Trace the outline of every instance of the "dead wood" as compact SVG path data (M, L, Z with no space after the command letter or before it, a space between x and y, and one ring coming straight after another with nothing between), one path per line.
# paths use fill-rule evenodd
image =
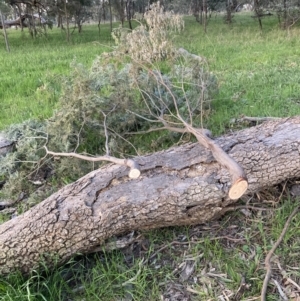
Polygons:
M91 157L75 153L61 153L49 151L46 146L44 146L46 153L55 156L72 157L93 162L106 161L114 163L119 165L123 165L128 167L131 169L130 170L128 174L129 178L135 179L139 177L140 175L140 168L138 164L138 163L131 159L122 159L114 157L108 155L93 157Z
M227 197L232 179L229 171L216 161L209 150L198 144L187 144L135 159L141 170L141 176L136 179L129 179L126 166L118 166L110 164L90 173L73 183L65 187L25 213L7 222L0 226L0 274L7 274L16 269L26 272L38 266L42 259L46 264L62 263L75 254L92 252L102 246L108 238L135 230L140 230L178 225L199 224L220 216L226 211L226 206L232 205L235 201ZM300 116L269 122L216 139L215 142L242 167L247 176L249 185L247 192L250 194L288 179L300 177Z
M295 207L293 211L287 220L281 233L279 237L268 253L265 259L265 267L267 271L264 279L263 286L261 292L261 301L266 301L266 296L268 283L272 274L271 259L275 251L278 247L282 241L294 216L298 213L299 209L298 205L297 207Z

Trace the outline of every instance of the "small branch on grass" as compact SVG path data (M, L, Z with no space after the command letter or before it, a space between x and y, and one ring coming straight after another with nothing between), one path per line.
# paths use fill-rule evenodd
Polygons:
M123 165L129 167L130 169L129 174L128 174L130 178L135 179L139 177L141 172L140 171L140 167L138 163L131 159L124 159L116 158L111 156L107 156L107 155L103 156L91 157L75 153L62 153L49 151L45 145L44 147L45 149L47 154L60 157L72 157L92 162L108 161L119 165Z
M300 285L299 285L289 277L287 273L281 266L279 262L277 262L277 265L281 273L285 280L297 288L297 289L300 293Z
M222 214L230 211L235 211L241 209L251 210L262 211L273 211L277 209L271 208L257 207L253 206L243 205L237 205L239 206L234 206L226 207L222 210Z
M267 255L265 259L265 267L267 271L267 272L264 279L263 286L261 292L261 301L266 301L266 295L268 283L270 279L272 271L270 262L273 254L283 239L286 232L293 217L297 214L299 210L299 206L298 205L293 211L286 222L282 231L279 237Z
M274 279L272 279L273 282L277 288L278 291L281 297L284 301L288 301L289 300L287 296L286 295L278 282Z
M249 289L249 284L248 286L245 280L245 277L243 276L242 275L240 285L238 289L234 295L232 299L233 301L237 301L241 300L243 295L245 291L245 290Z
M205 242L205 239L201 240L189 241L184 242L176 241L172 241L171 243L165 244L156 251L149 257L148 261L152 259L160 253L167 248L172 246L175 245L185 245L196 244L200 244ZM225 239L236 242L244 241L244 239L237 239L227 236L221 236L217 237L210 237L209 240L218 240Z

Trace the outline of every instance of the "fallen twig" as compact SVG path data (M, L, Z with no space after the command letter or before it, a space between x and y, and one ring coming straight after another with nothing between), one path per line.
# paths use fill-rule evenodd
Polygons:
M245 278L246 277L242 276L240 285L232 300L234 301L238 301L241 300L244 293L249 287L246 283Z
M281 266L279 262L277 262L277 265L282 275L285 279L288 282L297 288L297 291L298 289L300 293L300 286L294 281L290 278L289 278L287 273Z
M266 211L275 210L277 209L271 208L257 207L253 206L243 205L239 205L235 206L225 207L222 211L222 213L225 213L229 211L235 211L239 209L245 209L261 211Z
M176 245L180 245L197 244L204 243L205 239L202 240L190 241L183 242L175 241L170 242L172 243L166 244L164 245L151 255L148 260L150 260L152 259L158 254L162 251L171 246ZM237 239L226 236L221 236L217 237L212 237L208 239L213 240L225 239L237 242L239 241L243 241L245 239Z
M299 209L299 207L296 207L291 214L287 220L281 233L279 237L267 255L265 259L265 267L267 271L267 272L264 279L263 286L261 292L261 301L266 301L266 295L268 283L270 279L272 270L270 261L272 256L276 249L279 245L283 239L286 232L293 217L298 213Z
M288 297L286 295L283 291L281 287L278 282L274 279L272 279L274 283L277 288L278 291L280 295L284 301L288 301Z

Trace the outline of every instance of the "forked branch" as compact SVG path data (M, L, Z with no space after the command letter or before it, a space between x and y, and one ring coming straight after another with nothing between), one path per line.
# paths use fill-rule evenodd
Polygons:
M210 130L196 128L192 125L192 117L193 113L188 99L186 96L185 99L186 107L188 111L189 120L191 123L188 123L185 118L181 115L181 111L178 105L178 102L168 83L167 85L160 72L149 70L149 72L155 79L158 85L161 85L166 91L172 100L175 112L172 111L164 101L162 97L154 100L161 102L163 108L159 113L159 110L152 110L148 107L151 115L154 119L153 123L159 121L164 125L163 129L176 132L185 133L189 132L195 136L200 144L211 151L216 161L226 168L229 172L231 176L232 184L229 190L228 195L230 199L235 200L239 199L246 191L248 187L248 182L244 171L240 165L233 159L218 145L210 138ZM202 94L200 103L204 102L204 97ZM165 118L166 114L168 117L168 122ZM147 103L147 99L144 98L144 102ZM151 99L151 94L147 96ZM184 93L185 92L183 86L182 87Z
M240 165L233 159L217 144L210 138L210 132L205 129L197 129L183 121L185 129L173 127L169 127L166 122L164 122L165 128L174 131L183 132L188 132L194 135L197 139L200 144L211 151L216 161L226 168L229 172L231 176L232 181L232 185L228 193L229 198L233 200L239 199L246 191L248 187L248 182L245 173Z
M79 154L73 152L71 153L67 153L53 152L48 150L46 146L44 146L45 149L47 154L59 157L72 157L92 162L108 161L119 165L123 165L129 167L130 169L128 176L133 179L135 179L139 177L141 172L140 171L140 167L138 163L131 159L122 159L114 157L107 155L103 156L91 157Z

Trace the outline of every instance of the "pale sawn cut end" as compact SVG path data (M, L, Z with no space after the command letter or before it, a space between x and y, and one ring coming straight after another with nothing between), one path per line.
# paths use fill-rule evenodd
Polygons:
M230 199L235 200L239 199L246 191L248 187L248 183L246 179L242 178L237 179L235 182L231 187L229 191L228 195Z
M133 168L134 169L130 169L129 176L129 177L133 179L137 179L140 175L141 173L139 169Z

